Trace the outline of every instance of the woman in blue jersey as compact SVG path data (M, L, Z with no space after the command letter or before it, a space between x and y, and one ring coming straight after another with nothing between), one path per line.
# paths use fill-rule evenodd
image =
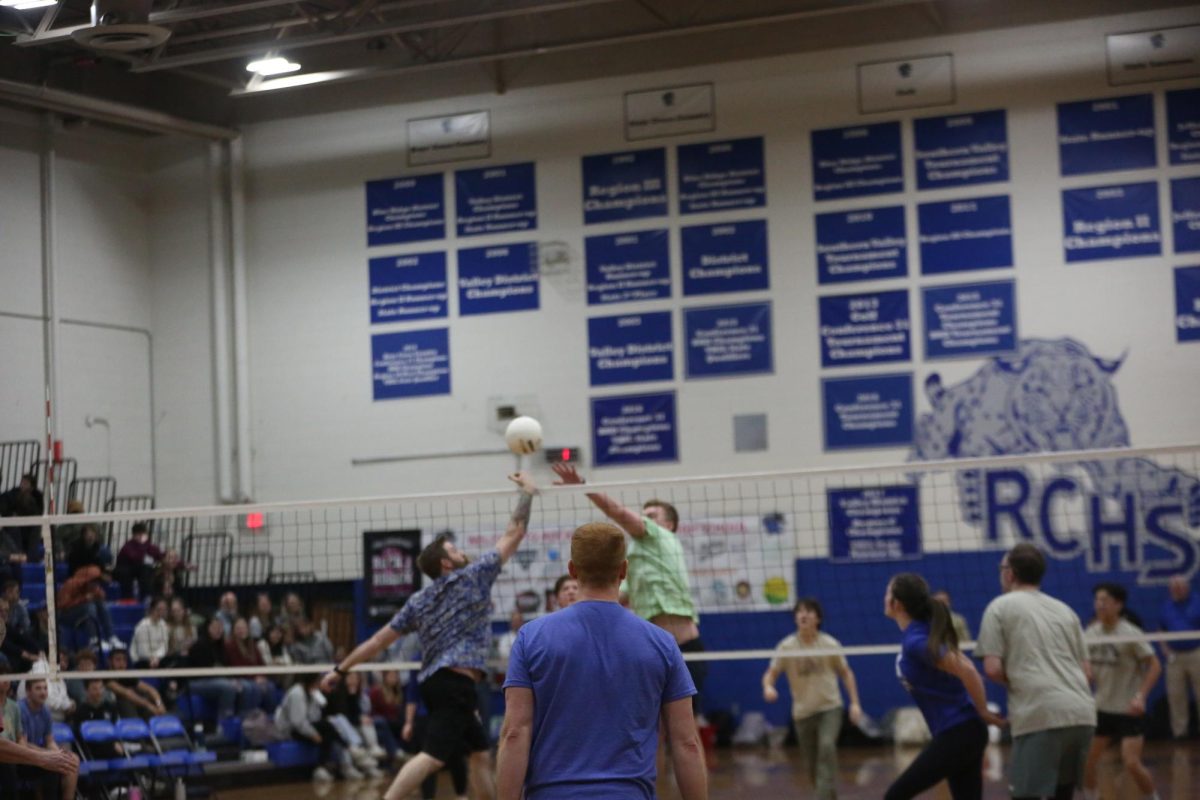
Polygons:
M895 621L903 633L901 650L896 663L898 677L918 705L931 731L932 741L888 789L884 800L908 800L931 788L943 779L947 780L953 800L980 800L982 796L982 759L988 740L987 724L1003 725L1005 720L988 710L983 684L973 662L960 651L949 608L932 598L926 581L915 573L901 573L892 578L888 585L884 601L884 614Z

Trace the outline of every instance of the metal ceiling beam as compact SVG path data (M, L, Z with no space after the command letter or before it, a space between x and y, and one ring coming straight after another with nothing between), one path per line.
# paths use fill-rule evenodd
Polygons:
M552 0L547 2L473 14L365 28L337 34L320 33L276 43L256 42L235 46L209 49L193 53L162 58L154 63L133 67L131 72L149 72L258 55L266 46L275 51L282 52L304 48L411 32L458 26L470 23L490 21L532 14L572 10L583 7L610 4L629 0Z
M376 67L339 70L333 78L287 88L295 88L429 71L474 64L483 64L510 59L559 53L605 46L634 43L778 23L782 23L827 16L878 10L893 7L924 5L928 0L863 0L833 7L697 24L659 30L553 44L535 45L503 52L493 52L397 67ZM231 92L231 96L244 96L275 90L267 80L255 90L242 89Z

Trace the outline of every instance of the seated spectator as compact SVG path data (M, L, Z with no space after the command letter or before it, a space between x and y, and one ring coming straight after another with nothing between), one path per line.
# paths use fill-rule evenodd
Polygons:
M295 622L295 640L291 646L290 653L294 662L298 664L328 664L333 662L334 656L334 648L327 636L321 631L317 629L311 620L301 617Z
M250 639L248 622L243 618L238 618L235 622L230 636L226 638L224 646L227 666L252 668L265 666L255 642ZM248 676L241 680L252 682L257 690L261 702L270 700L272 692L272 684L264 675Z
M11 682L3 679L0 683L0 738L23 747L27 744L21 724L21 716L18 703L10 697L11 691ZM15 765L0 763L0 786L17 786L17 773Z
M295 592L289 592L285 595L282 607L281 616L281 622L288 624L294 628L297 622L307 616L303 602L299 595Z
M117 709L121 717L141 717L147 719L153 716L165 714L166 710L159 692L147 682L137 678L116 678L107 680L106 686L115 696ZM123 671L130 669L128 652L123 649L115 649L110 654L110 669L114 671Z
M52 536L56 561L65 561L82 534L83 524L79 523L70 523L54 527ZM73 498L67 504L66 513L70 515L81 514L85 511L82 501Z
M152 582L152 593L156 596L164 597L171 599L181 594L183 586L183 577L186 571L196 569L196 565L184 563L178 552L172 549L167 549L164 553L162 559L157 565Z
M337 731L341 740L347 744L350 757L355 767L371 778L382 776L377 764L377 758L384 756L386 752L378 745L373 724L364 727L364 721L371 722L369 711L369 700L362 690L362 674L357 672L350 672L328 698L325 715ZM364 702L367 712L364 716Z
M192 645L196 640L197 634L191 615L182 599L177 596L170 601L167 618L168 634L168 654L178 659L182 662L186 657Z
M111 693L106 689L102 680L97 678L83 680L84 693L69 721L77 738L82 738L81 727L84 722L93 721L105 721L114 723L120 718ZM89 743L88 748L93 758L104 759L116 758L124 755L124 750L119 742Z
M121 587L121 597L126 598L134 597L133 585L136 580L138 591L137 597L142 600L151 594L157 567L164 555L163 551L150 542L149 526L145 522L134 523L131 529L131 538L122 547L117 556L114 576Z
M216 706L219 719L232 716L236 710L246 711L259 706L260 696L253 682L221 676L189 679L190 691L199 695ZM223 627L220 619L214 616L208 620L198 638L189 651L188 666L200 668L226 667Z
M23 566L27 561L27 557L21 545L20 536L16 533L17 529L11 528L0 529L0 580L12 580L21 581L23 573Z
M69 575L73 576L86 567L96 567L102 570L109 570L113 561L111 552L101 541L95 524L88 523L84 525L79 538L67 557Z
M75 656L75 670L79 672L95 672L99 668L96 653L89 649L84 649L77 652ZM85 679L70 679L66 681L68 695L78 708L86 697ZM115 706L115 697L110 690L104 687L104 695L105 701Z
M9 613L8 601L0 596L0 621L6 629L6 634L0 641L0 655L9 670L16 672L28 672L39 657L42 652L33 640L7 628L6 620Z
M275 713L275 725L280 734L298 741L317 745L319 749L318 765L312 774L313 780L325 782L334 779L330 770L334 763L335 747L344 745L330 722L322 717L326 701L319 688L321 675L317 673L306 673L290 688ZM344 777L363 776L343 759L342 764Z
M64 722L75 708L76 704L70 695L64 679L56 678L46 680L47 694L45 705L55 722ZM45 675L48 670L48 664L44 657L40 657L35 663L31 671L32 675ZM59 650L59 669L65 671L69 665L69 657L67 651ZM24 681L18 690L18 700L25 698L26 685Z
M38 606L31 611L32 629L29 639L35 646L38 652L49 652L49 638L48 609L44 606Z
M21 719L21 725L28 747L51 752L59 750L53 736L53 721L46 705L47 687L45 679L31 679L26 682L26 697L18 702ZM58 773L31 766L23 766L18 771L25 779L38 785L43 800L60 796L73 800L75 794L73 781L63 781Z
M6 621L9 630L25 636L30 635L32 626L28 611L20 598L21 588L21 583L14 579L8 579L3 582L0 594L8 603L9 607Z
M231 591L226 591L220 598L218 608L215 615L221 621L223 628L224 636L228 637L231 633L234 624L239 617L238 602L235 593Z
M33 475L27 474L22 476L18 486L0 495L0 516L40 516L43 512L43 496L41 491L36 488L36 482ZM39 527L35 526L23 526L25 527L0 529L0 536L6 535L12 537L19 548L31 560L40 561L42 549Z
M254 609L248 620L250 637L255 641L261 640L267 632L277 622L273 604L268 593L259 591L256 596Z
M166 620L167 602L161 598L156 598L151 602L147 614L135 626L129 654L137 668L158 668L162 663L168 657L169 639L169 632Z
M294 664L285 641L285 630L278 625L272 625L268 630L266 636L256 643L258 649L264 665L271 666L289 666ZM281 679L286 676L274 676Z
M104 589L108 582L108 576L97 565L87 565L75 572L60 588L56 597L56 604L60 625L78 627L87 624L92 625L98 633L102 647L123 648L125 644L115 636Z

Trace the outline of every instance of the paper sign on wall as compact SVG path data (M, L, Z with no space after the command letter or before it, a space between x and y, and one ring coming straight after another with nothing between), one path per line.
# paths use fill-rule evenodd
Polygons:
M445 252L431 252L374 258L369 261L370 315L372 324L409 321L447 316L448 289Z
M539 279L536 260L537 246L533 242L509 245L463 249L458 251L459 316L538 309L539 305Z
M427 164L490 157L490 114L487 110L443 116L409 120L407 124L408 138L408 161L410 165Z
M767 289L769 284L767 245L767 224L764 219L726 224L685 227L681 229L681 243L684 276L683 283L683 295L693 295Z
M687 214L720 211L765 206L766 200L763 142L762 136L728 141L681 145L677 148L678 186L680 201L680 213Z
M368 247L445 238L444 178L441 173L370 181L366 183L367 229Z
M819 315L822 367L834 367L909 360L911 356L910 332L911 328L908 291L901 290L820 297L819 302Z
M814 198L818 201L903 191L903 168L901 156L901 130L899 122L886 122L872 125L816 130L811 133Z
M610 466L678 460L676 409L676 396L674 392L593 398L591 402L594 466Z
M1178 342L1200 342L1200 266L1176 268L1174 273L1175 283L1176 313L1175 323Z
M461 237L535 229L537 225L537 207L534 162L463 170L455 172L457 225L457 235Z
M430 395L449 394L451 390L450 359L447 328L374 334L371 338L374 401Z
M671 291L668 230L661 229L609 235L586 237L585 242L585 255L587 275L587 296L589 305L647 300L670 297Z
M672 325L670 311L641 314L589 318L588 323L588 349L590 384L594 386L651 381L669 381L674 378Z
M923 289L925 359L994 355L1014 352L1018 345L1015 308L1015 285L1012 280L986 283L930 287Z
M1169 163L1173 165L1200 164L1200 88L1166 91Z
M889 207L819 214L815 217L818 274L818 283L825 284L902 277L907 274L907 255L904 206Z
M960 271L1008 267L1013 265L1011 217L1008 195L919 204L918 212L921 269L923 274L939 274Z
M1068 263L1095 260L1157 255L1162 251L1158 199L1158 186L1154 181L1130 184L1067 190L1062 191L1065 259Z
M967 114L914 119L914 129L917 185L919 190L933 189L1009 180L1008 142L1005 110L994 110Z
M1107 50L1109 83L1115 85L1173 79L1200 75L1200 24L1152 30L1107 35Z
M1127 96L1066 103L1060 103L1057 108L1061 174L1065 176L1154 167L1156 163L1153 94Z
M688 379L766 373L773 371L771 303L759 303L686 309L684 314L686 349L686 375Z
M625 123L626 137L629 141L709 131L715 130L714 90L712 83L704 83L625 93Z
M858 64L859 103L862 113L953 104L955 100L955 93L952 54L943 54L909 59Z
M832 450L869 447L887 447L911 444L913 431L913 386L911 373L823 379L822 386L824 418L825 450Z
M830 560L837 562L896 560L919 557L921 552L918 490L916 486L902 485L856 489L827 490Z
M666 175L666 152L664 148L586 156L582 160L584 224L591 224L666 215L668 211Z

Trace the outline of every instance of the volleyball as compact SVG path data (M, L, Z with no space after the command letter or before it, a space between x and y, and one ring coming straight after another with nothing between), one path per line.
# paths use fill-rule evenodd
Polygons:
M531 417L521 416L512 420L508 425L505 433L505 437L508 447L514 454L521 455L532 454L541 448L542 442L542 428L539 422Z

